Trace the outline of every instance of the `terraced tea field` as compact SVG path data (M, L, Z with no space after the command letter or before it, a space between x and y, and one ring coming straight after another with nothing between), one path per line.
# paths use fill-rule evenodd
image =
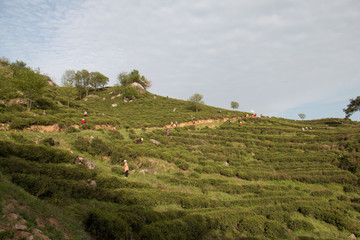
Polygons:
M297 121L273 118L245 118L239 113L238 119L221 123L199 124L181 127L171 127L169 137L165 128L127 128L110 131L104 129L79 131L71 133L9 132L0 132L1 141L0 168L4 178L44 201L72 212L74 218L85 224L85 230L99 239L347 239L351 234L360 235L359 153L360 131L359 123L333 119L327 119L315 121ZM86 157L96 164L96 169L90 170L73 163L76 156ZM124 158L128 160L130 171L130 178L124 178L122 167ZM49 146L47 141L50 137L58 143L54 146ZM136 144L136 139L144 138L143 144Z

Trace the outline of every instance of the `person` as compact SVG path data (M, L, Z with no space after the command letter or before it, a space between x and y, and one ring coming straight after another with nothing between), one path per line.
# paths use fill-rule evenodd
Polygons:
M240 122L240 127L242 127L242 123L243 124L241 120Z
M169 136L170 130L171 129L167 128L167 132L166 135Z
M44 109L43 113L44 117L46 115L46 111Z
M124 172L126 179L128 177L128 173L129 169L127 162L127 160L124 160L124 168L123 166L124 170Z
M87 115L87 112L85 110L84 112L84 117L88 116Z
M136 141L137 144L141 144L143 140L143 138L141 138Z
M85 119L82 119L81 122L83 124L85 124Z

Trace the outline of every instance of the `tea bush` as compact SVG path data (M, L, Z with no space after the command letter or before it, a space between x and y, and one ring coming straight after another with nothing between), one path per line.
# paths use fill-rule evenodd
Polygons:
M99 138L96 137L91 141L90 146L90 153L94 154L95 155L105 155L107 156L111 154L111 150L107 143L102 140Z
M10 125L10 129L19 129L19 130L29 127L36 122L32 119L28 118L15 118L11 121Z
M119 131L113 130L115 131L108 131L108 134L111 139L122 140L124 139L124 137Z
M327 190L318 190L320 191L315 191L311 192L311 196L318 197L329 197L333 196L333 193L331 191Z
M312 224L305 220L301 220L295 219L293 220L291 220L291 221L288 225L289 228L294 231L306 231L310 232L314 230L314 226Z
M90 143L86 138L82 136L78 136L74 142L73 142L72 146L77 150L81 152L89 152L90 148Z
M264 233L265 227L265 222L267 221L265 217L257 215L253 216L249 216L240 220L238 223L238 231L242 233L248 234L251 236L261 235Z
M92 209L89 213L84 222L86 230L91 233L95 236L100 239L109 240L113 240L132 239L132 230L126 222L119 218L115 215L111 213L97 209Z

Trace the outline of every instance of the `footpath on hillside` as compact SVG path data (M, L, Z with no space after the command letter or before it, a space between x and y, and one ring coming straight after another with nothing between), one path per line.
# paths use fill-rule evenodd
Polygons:
M32 125L31 127L20 130L13 129L15 130L10 129L8 124L4 124L0 125L0 131L12 131L33 132L38 132L55 133L64 131L59 127L59 125L58 124L48 125L49 126L37 125ZM193 125L205 124L223 122L231 120L231 121L239 119L237 116L233 118L209 119L192 121L188 122L185 122L177 124L176 127L183 127ZM93 130L102 129L108 130L112 130L116 129L116 126L108 125L95 125ZM174 125L169 124L161 127L149 127L145 129L161 129L172 128L176 126ZM80 125L71 125L76 129L80 129ZM215 125L211 125L207 127L215 127Z

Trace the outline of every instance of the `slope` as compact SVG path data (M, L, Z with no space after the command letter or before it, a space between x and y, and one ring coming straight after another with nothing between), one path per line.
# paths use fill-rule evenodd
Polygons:
M72 108L62 105L46 109L47 115L43 116L41 107L30 113L16 110L3 112L6 117L13 116L4 124L9 124L9 130L0 132L0 168L3 183L1 204L3 215L1 219L3 239L25 232L33 234L34 229L41 230L46 237L61 239L90 239L85 232L72 230L66 222L83 223L81 228L98 239L347 239L351 234L360 235L360 202L359 179L360 173L359 154L360 132L359 123L337 119L326 119L310 121L297 121L274 118L244 117L245 113L223 110L220 114L217 108L205 106L196 114L188 102L148 94L125 103L112 88L107 88L86 100L74 100ZM19 202L21 198L27 203L29 212L25 214L15 213L25 219L33 219L40 215L44 219L49 219L49 213L41 211L30 202L34 201L50 208L50 212L62 211L54 217L59 224L57 229L50 230L35 221L27 221L25 230L15 230L16 222L12 222L6 217L8 204L15 200ZM36 129L20 131L12 125L15 119L29 121L30 125L59 124L60 132L40 132ZM220 119L232 118L232 122L197 123L196 125L181 125L194 120ZM95 170L76 163L79 156L87 159L96 165ZM123 159L127 159L131 170L129 178L124 178L122 167ZM87 111L86 124L77 129L73 127L83 118L83 111ZM172 121L178 121L181 127L165 126ZM9 193L22 191L23 198ZM135 143L138 138L145 138L141 144ZM171 128L168 137L164 126ZM50 101L56 103L57 97Z

